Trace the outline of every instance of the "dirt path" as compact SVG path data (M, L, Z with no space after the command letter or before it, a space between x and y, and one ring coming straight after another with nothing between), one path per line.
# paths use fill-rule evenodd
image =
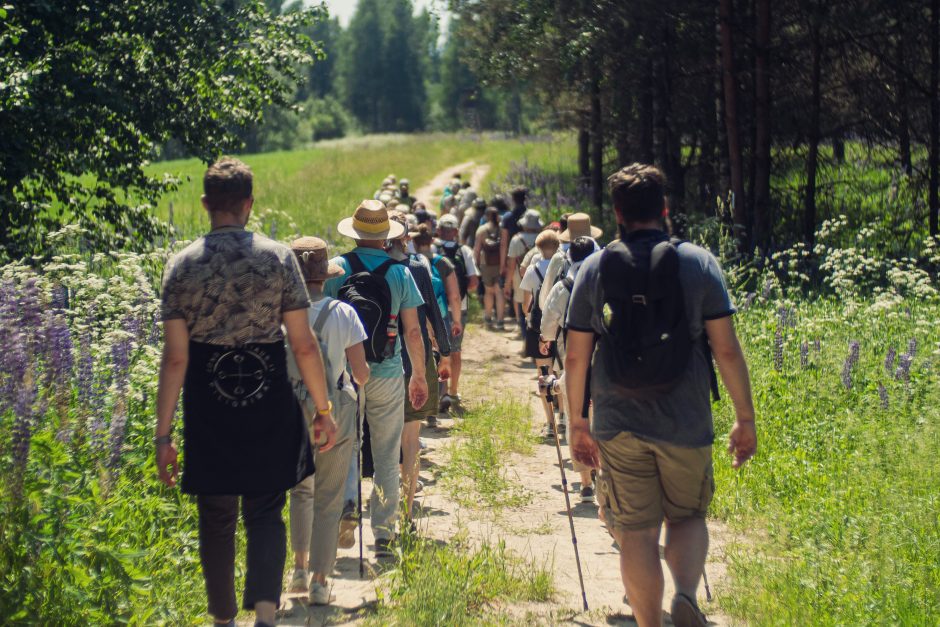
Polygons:
M579 587L555 448L549 441L540 441L531 455L515 455L506 460L507 473L533 496L527 506L496 511L462 507L449 498L428 469L446 464L445 447L454 439L447 434L454 421L447 419L437 429L424 428L422 436L429 447L422 457L422 479L427 487L417 497L424 515L416 520L421 534L445 541L461 531L480 541L504 541L513 552L540 565L548 565L553 572L556 594L551 602L506 608L523 621L546 624L609 625L634 625L628 605L624 605L617 550L597 516L597 506L578 502L578 476L571 468L567 446L563 447L568 482L572 485L572 506L590 612L582 612ZM460 387L470 403L509 397L528 400L533 432L538 431L544 423L544 414L536 394L536 370L517 354L521 344L511 332L495 333L471 323L463 344L464 376ZM319 625L356 624L376 601L375 561L372 549L373 540L366 515L364 530L366 577L359 579L358 548L340 549L336 569L331 580L335 602L329 607L306 607L304 595L287 595L285 606L289 608L277 622L282 625ZM724 548L729 534L719 523L709 521L712 543L706 570L713 595L720 596L725 590ZM471 184L477 186L489 167L468 162L448 168L415 192L416 198L433 202L456 170L470 176ZM730 624L726 618L718 614L715 605L704 602L704 590L700 588L700 602L714 625ZM665 612L674 590L668 573L666 577ZM372 487L367 480L362 487L366 500Z
M437 211L439 203L444 187L450 183L456 173L461 173L463 180L469 180L474 189L479 190L482 180L490 170L490 166L485 164L479 165L471 161L449 167L443 170L431 181L414 191L415 198L425 203L428 207Z

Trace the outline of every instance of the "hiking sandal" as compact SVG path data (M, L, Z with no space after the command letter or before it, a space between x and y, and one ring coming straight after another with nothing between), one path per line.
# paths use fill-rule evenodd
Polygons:
M682 593L677 593L672 602L671 609L672 622L675 627L707 627L708 623L707 619L698 607L694 600Z

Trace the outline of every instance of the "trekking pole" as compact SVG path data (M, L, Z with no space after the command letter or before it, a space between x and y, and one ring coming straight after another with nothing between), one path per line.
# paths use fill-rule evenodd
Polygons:
M357 387L357 413L356 417L357 439L357 503L359 558L359 577L361 580L364 576L363 530L362 499L362 419L363 415L361 403L361 398L358 386Z
M578 546L571 508L567 482L559 438L555 422L555 415L553 406L557 401L549 386L554 383L548 380L549 368L543 365L540 369L543 381L549 385L541 386L544 390L543 400L547 401L547 405L543 403L550 424L553 432L555 445L561 477L561 484L565 499L567 517L568 517L572 541L581 591L584 612L589 610L582 571Z
M713 599L710 589L706 573L703 567L703 574L702 572L704 586L706 594L706 600L710 603Z

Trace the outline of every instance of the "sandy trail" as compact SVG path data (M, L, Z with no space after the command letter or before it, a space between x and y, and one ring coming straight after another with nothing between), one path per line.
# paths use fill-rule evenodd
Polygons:
M490 166L485 164L479 165L472 161L468 161L457 165L451 166L443 170L429 182L413 192L416 199L425 203L427 207L437 212L439 208L439 203L444 187L450 183L456 173L460 173L463 180L469 180L473 189L479 190L483 179L490 170Z
M612 625L634 625L628 606L624 604L617 549L597 517L597 506L579 503L579 476L572 470L567 445L562 449L571 496L576 531L590 612L582 612L580 591L554 444L541 440L531 455L514 455L506 460L507 474L533 495L529 505L497 511L461 507L438 485L429 469L447 463L445 448L454 439L447 434L454 421L447 419L437 429L423 428L422 436L429 446L422 459L422 479L427 487L417 497L422 512L416 520L421 534L447 542L458 531L469 532L471 538L482 541L504 541L511 551L540 565L549 565L553 572L556 594L550 602L519 605L503 608L521 620L543 624ZM515 333L496 333L471 323L463 344L464 372L461 388L470 403L509 397L528 399L533 432L539 430L546 419L536 394L536 372L533 365L517 355L522 343L514 338ZM372 552L373 539L366 513L364 529L365 578L359 579L358 547L339 550L337 566L330 581L336 599L330 607L307 607L304 595L286 594L285 611L277 623L283 625L329 625L358 623L376 602L376 587L382 581L372 579L379 566ZM730 533L718 522L710 520L711 546L706 570L713 595L717 597L726 592L724 552ZM449 167L414 193L418 199L433 201L457 170L462 172L477 186L489 167L469 162ZM699 601L713 625L728 625L731 621L717 613L716 604L704 602L704 589L699 589ZM667 570L663 611L667 611L674 589ZM372 486L367 479L362 486L366 503Z

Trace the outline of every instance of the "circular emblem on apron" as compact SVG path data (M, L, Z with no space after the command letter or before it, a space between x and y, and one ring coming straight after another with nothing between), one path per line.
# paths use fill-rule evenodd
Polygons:
M272 370L270 358L266 353L248 348L239 348L213 354L207 365L207 369L211 377L210 387L218 401L234 407L244 407L261 400L269 389Z

